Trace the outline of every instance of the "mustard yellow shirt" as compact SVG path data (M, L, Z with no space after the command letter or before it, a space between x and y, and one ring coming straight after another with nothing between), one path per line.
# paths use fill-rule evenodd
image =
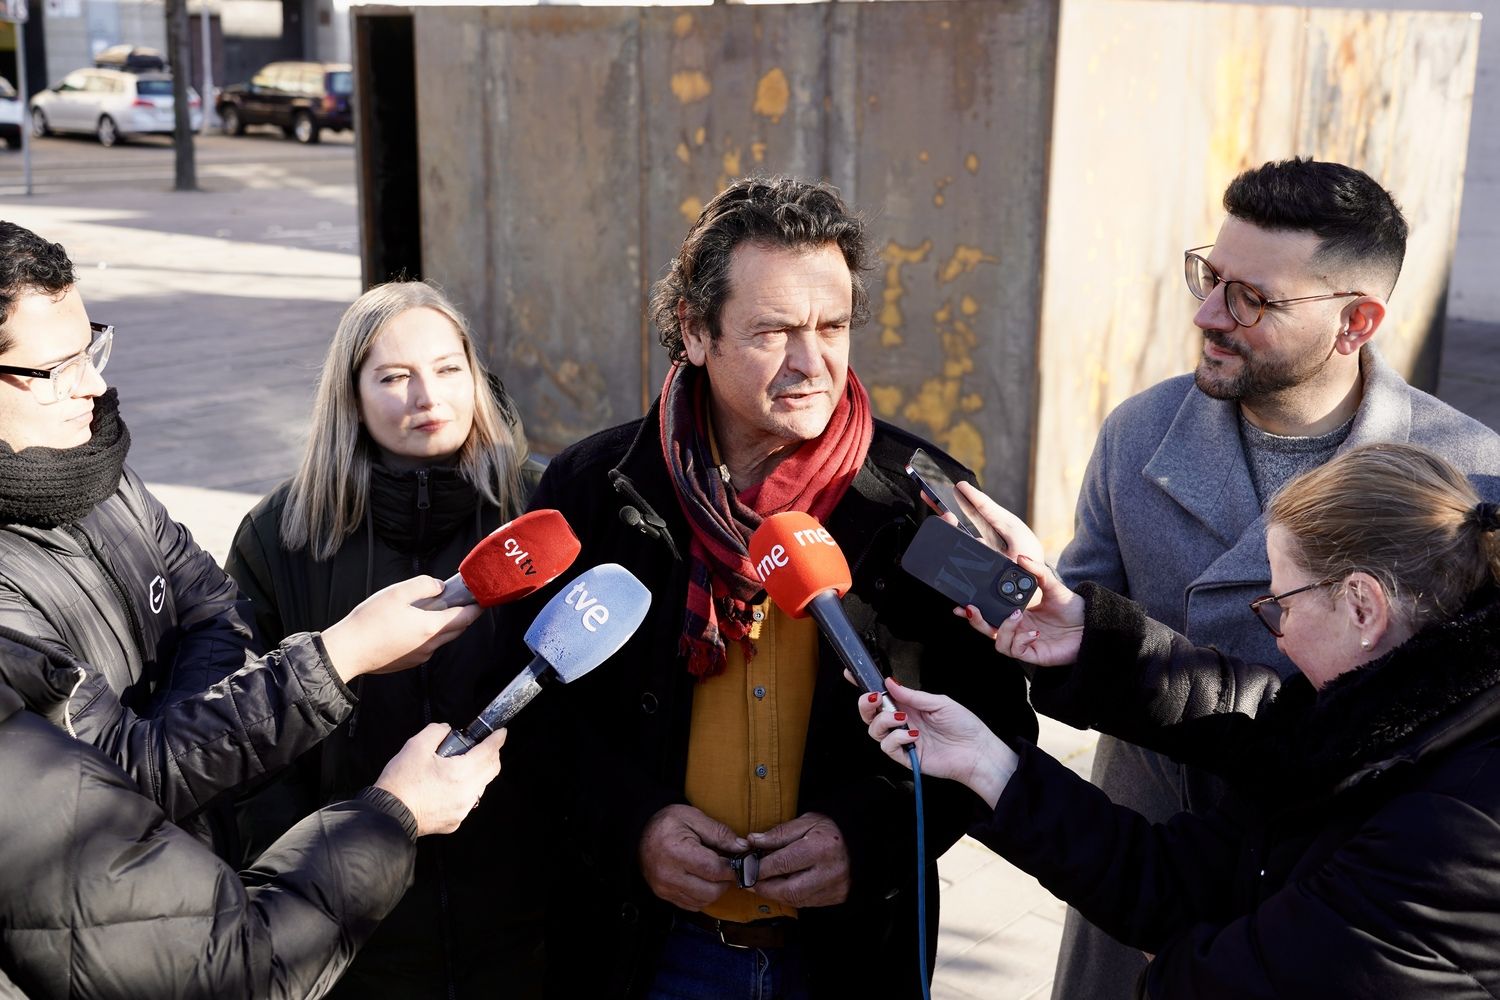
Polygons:
M687 763L685 795L689 803L742 835L765 831L797 816L798 793L817 666L817 629L813 619L791 619L768 601L754 609L755 624L751 633L757 651L747 666L740 643L726 642L726 670L695 685ZM735 885L703 912L718 919L739 922L796 915L795 908L776 904Z

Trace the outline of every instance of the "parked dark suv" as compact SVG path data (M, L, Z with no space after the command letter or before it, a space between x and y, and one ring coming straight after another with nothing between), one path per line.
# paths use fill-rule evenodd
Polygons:
M242 135L248 125L267 124L281 127L287 136L303 143L317 142L322 129L344 130L352 128L352 73L349 65L309 62L277 62L266 65L246 84L236 84L225 88L218 96L216 107L225 135Z

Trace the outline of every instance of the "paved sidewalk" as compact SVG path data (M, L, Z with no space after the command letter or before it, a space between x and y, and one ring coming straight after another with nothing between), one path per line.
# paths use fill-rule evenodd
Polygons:
M222 558L238 521L259 496L290 474L304 431L319 360L343 309L359 293L352 186L307 181L273 163L212 194L178 195L151 190L70 193L0 202L0 214L66 245L80 267L80 285L93 319L116 324L119 333L108 376L121 390L122 410L133 434L132 464L209 551ZM967 839L942 857L943 910L934 996L946 1000L1023 1000L1048 996L1064 908L1030 878ZM1451 330L1442 368L1441 394L1493 426L1500 427L1500 324L1458 323ZM1042 746L1086 776L1092 763L1094 737L1043 719Z

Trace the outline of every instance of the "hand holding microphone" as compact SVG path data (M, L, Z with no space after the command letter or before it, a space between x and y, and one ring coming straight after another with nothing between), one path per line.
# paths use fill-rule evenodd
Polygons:
M434 752L449 727L433 722L414 735L386 765L374 784L402 801L411 812L416 822L419 836L450 833L457 829L478 803L487 786L501 772L500 750L506 740L504 731L496 732L469 754L459 759L445 759Z
M541 692L543 684L553 680L566 684L588 673L619 650L641 624L650 606L650 592L629 571L616 564L602 564L583 573L549 600L525 634L525 643L536 656L465 730L453 730L437 749L438 756L448 757L462 754L504 725Z
M461 562L458 572L446 581L441 594L414 602L415 607L432 610L475 604L485 608L521 599L549 583L569 567L580 552L580 543L561 513L553 509L541 509L526 513L501 526L480 541Z

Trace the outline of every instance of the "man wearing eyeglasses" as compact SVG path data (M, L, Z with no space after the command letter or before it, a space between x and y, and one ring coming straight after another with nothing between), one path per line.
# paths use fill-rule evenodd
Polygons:
M1230 183L1222 201L1228 214L1214 243L1185 252L1187 290L1201 302L1193 321L1205 338L1196 371L1163 382L1121 403L1102 426L1077 506L1075 538L1060 557L1058 570L1070 587L1092 580L1142 603L1147 613L1200 643L1293 672L1266 624L1275 602L1248 607L1270 588L1262 506L1288 480L1327 461L1342 449L1373 441L1411 442L1435 450L1469 473L1488 500L1500 500L1500 436L1407 383L1381 359L1374 345L1404 258L1408 225L1388 192L1362 171L1334 163L1292 159L1247 170ZM1159 822L1184 809L1203 810L1219 797L1215 781L1158 755L1104 736L1098 744L1092 779L1114 799ZM1106 1000L1131 997L1145 961L1140 953L1120 945L1069 911L1053 992L1056 1000ZM1033 705L1042 712L1068 718L1042 673L1033 687Z
M319 635L294 635L265 657L252 658L251 613L233 583L124 464L131 440L101 373L109 360L113 330L90 321L64 249L13 223L0 222L0 632L21 637L70 667L39 671L37 657L17 657L0 648L0 682L17 691L35 712L110 756L174 819L231 856L235 848L227 824L214 822L211 808L223 794L289 763L335 728L353 710L354 698L346 683L363 674L416 666L475 619L479 610L428 612L411 607L412 601L435 594L441 583L424 577L386 588ZM19 766L0 750L0 768Z

